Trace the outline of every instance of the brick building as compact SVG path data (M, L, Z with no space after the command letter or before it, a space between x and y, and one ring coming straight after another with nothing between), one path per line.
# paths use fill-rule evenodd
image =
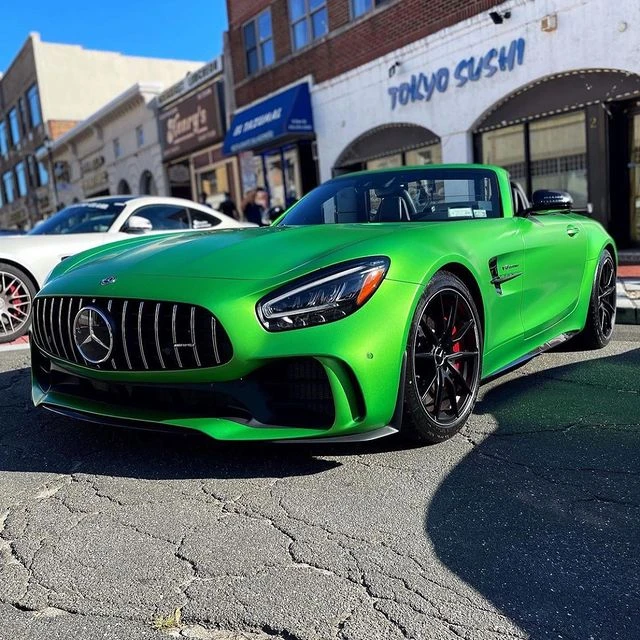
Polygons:
M55 209L57 196L54 180L50 179L49 158L46 148L52 141L69 131L80 122L138 81L153 81L168 85L203 63L125 56L117 52L95 51L72 45L43 42L38 33L31 33L0 80L0 227L30 226L43 216Z
M265 182L277 204L338 173L360 169L434 162L491 162L507 167L529 194L541 186L570 190L577 206L602 221L622 246L640 242L640 9L636 0L582 0L513 0L501 3L477 0L228 0L229 28L227 43L234 103L229 108L235 114L225 141L225 151L239 154L244 186Z

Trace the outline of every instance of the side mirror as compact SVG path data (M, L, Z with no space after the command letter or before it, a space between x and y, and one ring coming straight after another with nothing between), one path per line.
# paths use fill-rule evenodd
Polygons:
M573 200L570 194L563 191L538 190L533 193L530 210L534 212L553 210L569 210L573 208Z
M128 220L123 230L124 232L129 233L135 234L142 233L153 230L153 226L150 220L144 217L140 216L132 215Z

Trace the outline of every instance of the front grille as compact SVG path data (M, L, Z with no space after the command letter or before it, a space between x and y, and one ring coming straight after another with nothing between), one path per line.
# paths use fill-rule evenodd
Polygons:
M232 347L228 335L215 316L202 307L180 303L130 299L88 298L53 296L35 298L34 304L32 333L38 347L48 354L81 365L103 370L134 371L174 370L213 367L227 363L232 358ZM74 321L79 311L86 306L97 308L109 319L113 344L112 351L107 361L94 365L83 356L74 339Z

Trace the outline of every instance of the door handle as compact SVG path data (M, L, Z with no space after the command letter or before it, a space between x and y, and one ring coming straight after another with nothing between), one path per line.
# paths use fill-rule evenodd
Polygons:
M575 236L580 230L579 227L572 225L568 225L566 229L566 233L571 237Z

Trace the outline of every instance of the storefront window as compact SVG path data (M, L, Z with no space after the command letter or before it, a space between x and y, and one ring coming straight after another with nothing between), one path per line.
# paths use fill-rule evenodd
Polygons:
M631 156L629 165L630 169L630 200L631 226L630 230L631 238L634 243L640 243L640 114L635 114L632 119L631 124Z
M297 148L290 148L284 152L285 164L285 173L287 197L286 202L287 207L297 200L302 196L302 191L299 158Z
M198 192L200 201L204 197L205 203L215 208L224 200L224 193L230 191L228 177L225 163L221 165L198 173L197 178Z
M426 147L406 152L405 157L405 163L407 166L411 166L431 164L437 164L442 162L441 143L436 143Z
M482 163L491 164L503 167L509 171L512 180L519 182L524 189L528 190L525 155L525 125L516 125L488 132L482 135Z
M368 161L366 165L367 170L372 170L396 167L402 166L402 154L399 153L372 160Z
M574 113L552 117L533 122L529 126L531 157L531 192L540 189L551 189L568 191L572 195L576 208L587 207L588 196L585 112L581 111Z
M37 160L38 174L38 182L39 186L44 186L48 184L48 170L44 159L45 147L43 146L36 150L36 156L43 158L42 160Z
M265 156L265 160L267 175L267 184L270 196L271 206L274 207L276 206L285 207L285 186L280 153L279 152Z

